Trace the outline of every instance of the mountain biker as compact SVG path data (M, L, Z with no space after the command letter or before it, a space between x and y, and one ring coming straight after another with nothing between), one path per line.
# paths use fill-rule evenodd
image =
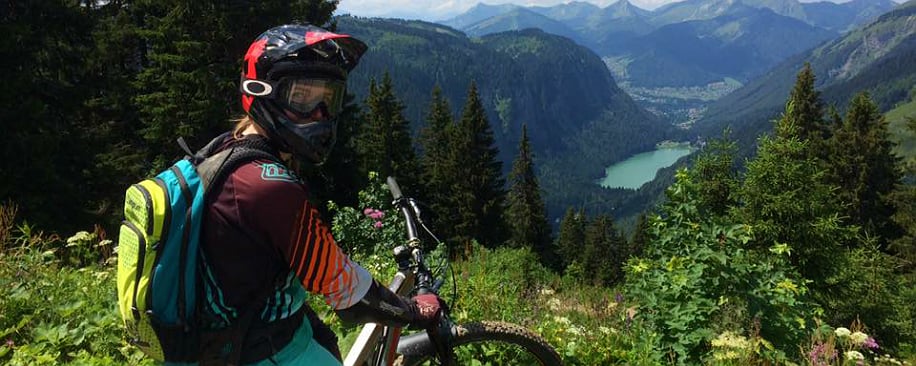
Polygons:
M437 322L441 303L436 295L419 295L409 299L402 298L374 280L364 268L350 260L336 244L329 227L309 200L308 186L288 168L292 158L306 164L323 164L335 142L337 116L341 109L348 74L356 65L367 46L351 36L333 33L312 25L284 25L267 30L251 44L244 58L240 88L245 115L231 132L219 137L220 151L242 145L256 146L271 153L276 160L257 160L241 165L210 195L201 237L203 253L214 276L203 279L208 292L206 308L222 310L208 313L214 327L232 326L231 315L216 316L211 314L239 314L254 307L260 314L245 334L239 362L244 364L315 365L339 365L341 360L335 336L306 303L307 293L321 294L344 321L429 328ZM204 347L204 357L225 357L226 347ZM266 287L270 294L267 298L256 298Z

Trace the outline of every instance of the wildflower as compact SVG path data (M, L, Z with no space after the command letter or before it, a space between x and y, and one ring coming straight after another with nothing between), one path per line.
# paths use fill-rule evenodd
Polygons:
M820 364L819 360L822 353L824 353L825 345L820 343L818 343L808 354L810 361L811 365L818 365Z
M8 348L12 348L15 346L15 342L11 339L13 338L8 338L5 343L6 347Z
M854 332L850 336L851 341L856 345L863 345L869 337L868 336L868 335L862 332L858 331Z
M860 352L856 351L848 351L844 353L845 358L848 360L864 360L864 357Z
M746 337L732 333L731 331L726 331L721 334L715 339L711 341L713 347L729 348L744 349L748 349L750 346L750 344Z
M555 311L559 311L561 307L561 303L559 299L555 298L550 298L547 302L548 305L551 310Z
M601 333L605 334L609 334L613 332L614 331L610 328L605 326L599 326L598 329Z
M381 221L377 221L372 225L377 229L381 229L383 227L383 223Z
M868 337L865 341L863 345L865 347L872 350L875 350L880 348L875 339L871 337Z
M618 303L622 303L624 299L622 294L618 292L617 292L615 296L615 302Z
M835 335L840 338L844 338L850 336L851 333L850 330L844 327L840 327L834 330L835 334Z
M578 336L580 336L584 333L584 329L582 327L573 325L568 328L568 332L571 334Z
M544 288L543 288L539 291L541 295L551 295L555 294L555 291L553 289L546 287Z

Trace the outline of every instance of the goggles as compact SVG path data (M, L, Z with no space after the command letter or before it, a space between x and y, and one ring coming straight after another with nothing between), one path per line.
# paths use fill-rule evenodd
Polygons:
M242 81L241 89L245 94L272 99L278 102L287 109L303 116L308 116L317 108L321 107L325 108L324 113L329 117L336 117L342 108L346 86L345 82L334 79L330 79L295 77L285 77L274 83L269 83L261 80L247 79Z

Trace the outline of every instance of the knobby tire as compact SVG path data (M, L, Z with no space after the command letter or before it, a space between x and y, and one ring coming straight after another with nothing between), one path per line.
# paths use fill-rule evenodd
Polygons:
M451 339L451 344L459 359L457 364L462 365L462 349L470 347L472 352L476 352L475 346L485 347L499 345L509 345L517 347L519 351L523 351L525 357L511 356L507 359L487 360L485 355L472 355L475 359L484 358L482 364L507 365L536 365L549 366L562 365L562 361L556 351L541 337L523 327L511 323L488 321L482 321L456 325L457 335ZM418 359L402 359L400 364L406 366L431 365L439 365L436 355L430 354Z

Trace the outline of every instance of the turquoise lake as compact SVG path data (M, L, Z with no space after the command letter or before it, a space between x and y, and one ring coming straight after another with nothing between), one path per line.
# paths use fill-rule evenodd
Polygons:
M597 182L602 186L608 188L618 188L637 189L647 182L653 180L658 170L672 165L680 158L689 154L694 150L688 147L678 147L660 149L635 155L623 161L606 168L606 173L605 177Z

